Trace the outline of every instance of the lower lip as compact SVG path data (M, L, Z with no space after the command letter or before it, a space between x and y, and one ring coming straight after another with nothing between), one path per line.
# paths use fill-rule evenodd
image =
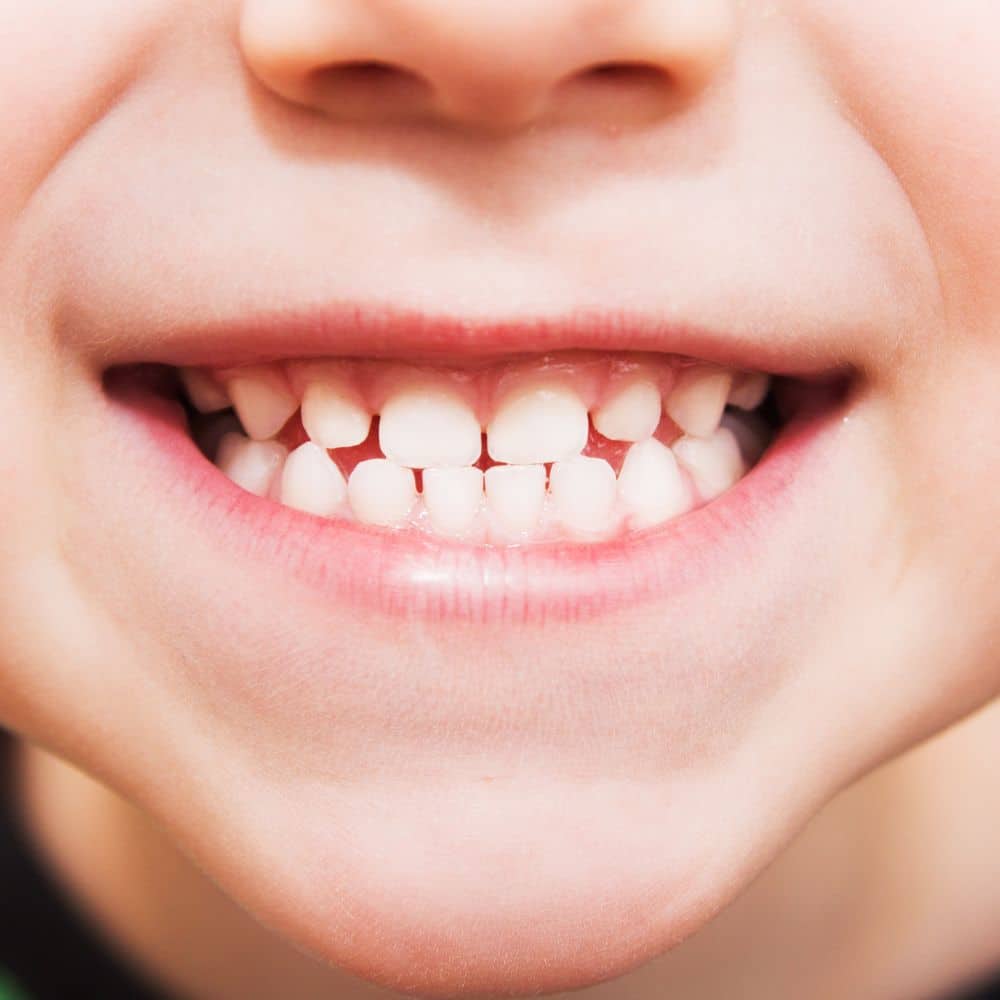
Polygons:
M173 524L188 524L197 535L190 543L217 549L220 560L239 560L262 579L290 578L332 601L364 611L436 622L531 623L582 621L669 597L759 565L774 539L782 537L784 521L834 445L843 412L843 404L800 415L788 424L757 466L734 487L709 504L652 530L601 543L548 543L503 547L456 543L411 531L395 531L309 516L238 489L203 456L186 432L177 404L143 392L120 391L108 397L133 469L149 479L150 492L169 505ZM164 490L165 482L182 488Z

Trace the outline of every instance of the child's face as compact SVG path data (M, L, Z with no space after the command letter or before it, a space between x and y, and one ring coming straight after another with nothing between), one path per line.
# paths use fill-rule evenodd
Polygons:
M552 989L591 982L649 957L713 916L839 787L993 696L998 680L1000 469L1000 9L993 0L544 0L198 0L0 0L0 91L3 486L0 492L0 721L78 762L153 812L228 892L295 942L358 974L423 990ZM302 452L290 486L268 479L282 447L229 443L258 497L237 488L190 445L174 379L141 378L131 363L201 366L239 398L245 426L267 439L325 368L267 368L264 386L220 374L241 364L344 355L381 359L349 367L312 418L342 450ZM780 375L781 438L736 486L711 415L720 380L699 382L686 416L675 402L633 465L631 493L613 484L646 413L680 376L668 355ZM412 467L453 462L466 472L438 476L441 523L459 533L357 524L410 518L432 499L414 501ZM545 501L546 463L572 454L581 403L608 411L587 445L612 465L575 461ZM490 433L490 457L536 469L487 477L486 515L473 457L462 457L470 408ZM375 408L397 437L351 453L353 426ZM391 423L388 404L413 383L394 363L433 360ZM608 401L611 374L647 377L616 411ZM341 474L380 448L397 462L372 466L343 493ZM679 489L711 494L725 492L686 515ZM305 440L294 415L282 443ZM540 529L535 500L556 511ZM842 398L819 384L837 374ZM540 374L538 355L563 353Z

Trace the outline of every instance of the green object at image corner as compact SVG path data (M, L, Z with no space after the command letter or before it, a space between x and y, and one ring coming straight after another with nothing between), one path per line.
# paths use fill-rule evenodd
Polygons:
M15 984L0 970L0 1000L30 1000L27 996L17 988Z

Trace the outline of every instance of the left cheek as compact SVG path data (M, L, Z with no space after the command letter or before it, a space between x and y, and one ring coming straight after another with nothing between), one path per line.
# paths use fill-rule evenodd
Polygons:
M868 138L900 180L926 232L941 277L949 327L966 335L1000 337L1000 118L1000 9L993 0L889 0L875 4L862 0L790 0L812 32L827 71Z

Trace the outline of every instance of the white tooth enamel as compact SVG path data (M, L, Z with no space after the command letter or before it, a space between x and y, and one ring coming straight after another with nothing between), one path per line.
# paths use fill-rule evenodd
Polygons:
M609 463L601 459L581 457L564 462L558 462L553 465L550 476L550 491L558 521L571 533L582 535L608 534L614 529L613 516L616 504L617 484L614 471Z
M693 367L681 372L666 401L666 410L670 417L686 434L702 437L709 437L718 426L728 398L732 380L732 374L725 370Z
M655 438L632 445L626 456L618 480L618 495L629 517L631 526L636 529L654 526L688 511L691 506L690 492L674 455L669 448Z
M413 508L417 495L413 471L385 459L374 459L361 462L355 467L348 481L348 493L352 510L359 521L369 524L385 526L397 525L405 520Z
M280 472L288 450L276 442L255 442L239 433L229 432L220 441L215 463L222 472L237 485L249 492L261 496L267 495Z
M333 449L355 446L365 441L369 434L372 416L359 394L345 378L328 377L309 382L303 394L302 407L302 421L304 429L311 440L324 449Z
M662 409L659 389L653 381L641 378L628 381L614 387L606 400L592 415L594 425L598 432L610 440L633 442L642 441L652 436L660 422Z
M342 507L347 496L347 484L343 474L324 449L311 442L305 442L288 456L282 473L280 497L280 503L298 510L324 517L332 516Z
M243 428L250 437L259 441L267 440L279 432L298 408L298 401L285 382L283 376L275 370L263 368L251 369L247 368L231 375L227 382L227 388Z
M199 369L185 368L180 370L180 376L188 398L194 407L201 413L213 413L227 408L232 404L224 388L216 382L205 372Z
M498 465L488 469L485 474L485 487L488 510L503 537L529 537L537 531L542 514L545 500L546 472L543 465Z
M428 468L423 473L423 498L431 524L438 532L451 536L461 536L470 531L475 524L483 504L484 496L484 474L480 469L468 466L460 468Z
M394 392L384 403L380 411L379 442L383 454L398 464L414 468L470 466L480 458L482 447L482 432L474 411L459 394L445 387L432 384L411 384Z
M589 431L589 420L586 406L573 389L557 381L547 382L539 381L510 391L497 408L487 430L487 447L490 457L496 461L519 465L528 465L565 460L580 454L586 445Z
M742 410L751 411L759 407L766 397L772 381L767 373L753 372L736 376L728 398L730 404Z
M713 499L733 486L746 473L746 466L735 434L728 427L721 427L709 438L682 437L671 446L681 465L690 472L696 488L704 501Z

